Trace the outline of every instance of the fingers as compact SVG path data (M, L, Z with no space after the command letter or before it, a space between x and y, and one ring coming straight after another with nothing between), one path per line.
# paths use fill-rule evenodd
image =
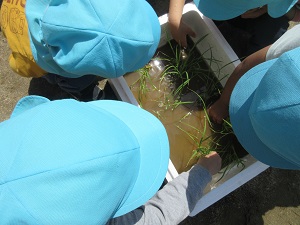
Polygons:
M172 24L170 24L170 29L172 36L177 43L181 46L185 48L188 47L187 44L187 35L192 36L190 37L196 38L196 33L188 26L183 22L182 22L178 25L180 26L175 26Z
M225 119L229 116L228 105L229 104L225 103L219 98L215 103L208 108L208 115L212 122L219 124L222 124L224 119Z
M196 38L196 34L190 27L186 26L185 25L181 35L181 46L186 48L188 47L187 44L187 35L191 37Z
M197 163L209 171L210 174L213 175L217 173L221 168L222 160L218 153L213 151L211 153L205 156L199 158L198 162Z
M186 35L184 35L180 38L181 39L177 41L179 45L185 48L187 48L187 40Z
M190 28L188 28L187 35L192 36L190 37L196 38L196 33Z

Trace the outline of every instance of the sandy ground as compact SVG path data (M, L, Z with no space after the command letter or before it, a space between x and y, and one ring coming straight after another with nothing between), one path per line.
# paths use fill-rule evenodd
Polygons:
M283 170L270 168L244 185L217 202L194 217L189 217L180 224L183 225L194 225L198 224L213 225L259 225L263 224L270 225L300 225L300 171ZM6 41L1 32L0 39L0 121L8 119L17 101L23 96L30 94L40 94L48 97L54 99L66 97L66 94L62 92L55 86L49 85L42 80L30 79L21 77L14 73L9 67L7 59L9 54L9 50ZM166 5L159 1L149 1L160 15L166 11Z

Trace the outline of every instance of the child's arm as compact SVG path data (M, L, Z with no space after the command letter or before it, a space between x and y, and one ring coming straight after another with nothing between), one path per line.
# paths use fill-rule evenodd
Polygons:
M299 3L295 4L285 15L288 19L289 20L295 22L299 22L300 20L300 11L299 7L300 9Z
M156 225L163 224L178 224L187 217L194 208L198 200L202 197L204 189L211 180L211 176L217 173L221 168L221 157L215 152L210 153L210 154L199 159L196 165L187 172L183 172L173 180L168 183L159 191L144 205L120 217L115 218L108 221L107 225L129 224L142 225L154 224Z
M247 19L251 18L255 18L260 17L260 16L265 14L266 12L267 14L267 5L264 5L264 6L250 10L249 10L241 15L241 18L245 18L243 19L249 18Z
M248 11L241 15L242 18L256 18L268 12L266 4L265 6L253 9ZM298 3L294 5L285 15L289 21L298 22L300 21L300 9L299 3Z
M241 77L249 70L255 66L265 61L266 59L266 54L271 45L270 45L252 54L243 60L235 69L227 81L225 85L222 93L219 99L209 108L208 113L210 117L215 123L219 123L219 124L223 122L224 121L222 120L227 118L229 114L229 103L231 94L236 84Z
M174 39L183 47L187 47L187 44L186 35L191 35L189 36L195 37L195 34L193 30L182 21L182 15L183 9L185 2L185 0L170 0L169 9L169 13L168 17L171 34Z

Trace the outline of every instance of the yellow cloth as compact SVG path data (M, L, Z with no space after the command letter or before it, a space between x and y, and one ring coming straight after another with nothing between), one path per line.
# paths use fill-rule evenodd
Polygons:
M4 35L7 39L8 44L12 52L9 58L9 63L12 69L17 73L23 76L28 77L39 77L44 76L46 72L39 67L35 62L30 46L29 36L28 31L28 27L25 14L25 4L26 0L10 1L6 1L4 0L2 4L1 11L1 29Z

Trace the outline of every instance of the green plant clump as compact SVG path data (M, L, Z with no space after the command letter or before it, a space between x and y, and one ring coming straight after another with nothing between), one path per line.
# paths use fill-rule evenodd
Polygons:
M212 49L208 48L205 55L209 55L209 58L203 58L204 53L200 54L196 46L208 36L206 34L195 43L190 39L188 39L188 49L183 49L173 40L169 40L166 45L158 49L156 56L152 60L158 60L164 65L164 69L160 76L160 82L166 81L170 83L171 90L169 95L164 95L164 99L160 101L164 110L173 110L180 105L188 107L191 111L196 110L203 110L205 115L205 122L203 128L199 129L191 124L187 124L184 119L187 115L183 116L176 127L189 137L194 143L196 147L192 152L188 165L194 159L208 154L212 151L216 151L221 155L223 163L223 174L230 169L231 165L243 165L243 161L240 154L236 152L235 142L231 141L235 138L229 120L225 120L222 126L216 128L211 122L207 113L207 108L218 99L222 90L222 86L219 81L225 77L218 77L217 71L212 71L211 66L213 63L217 64L221 62L212 56ZM148 84L150 84L152 90L158 91L160 88L153 85L150 70L152 69L151 62L139 70L140 78L135 83L139 82L139 94L138 100L141 105L142 96L146 94L150 90ZM200 134L200 137L185 130L183 127L188 127L196 131L195 133ZM208 130L213 131L208 136ZM159 118L160 113L156 112Z

